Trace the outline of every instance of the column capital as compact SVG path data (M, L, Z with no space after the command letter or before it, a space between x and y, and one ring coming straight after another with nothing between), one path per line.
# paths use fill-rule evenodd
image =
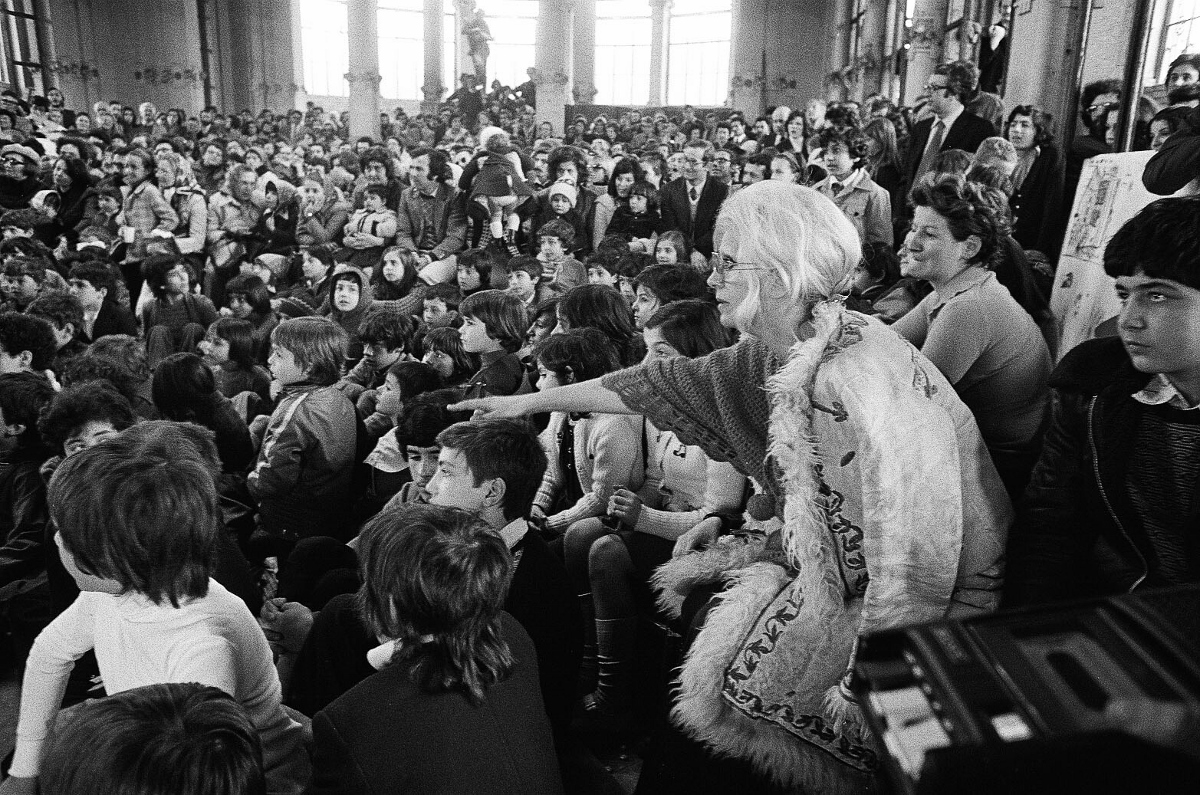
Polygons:
M351 71L344 74L344 79L352 86L358 82L371 83L378 87L382 80L382 76L376 71L371 71L355 72Z
M664 11L672 8L674 4L674 0L648 0L648 4L652 10L652 12L656 12L660 13Z

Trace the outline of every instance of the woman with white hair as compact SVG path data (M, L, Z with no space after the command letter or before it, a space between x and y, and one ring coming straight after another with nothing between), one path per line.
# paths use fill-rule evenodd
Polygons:
M596 380L529 395L468 401L460 406L503 417L551 410L645 414L648 420L754 479L762 493L751 500L751 540L717 537L738 520L710 517L688 532L675 558L654 575L665 606L678 608L684 594L699 583L729 583L719 603L709 611L682 667L674 716L681 729L710 745L716 755L742 758L785 787L824 792L863 791L878 766L878 751L846 686L859 635L905 624L990 611L998 604L1004 544L1012 510L970 412L935 366L883 323L847 309L840 298L861 255L857 232L831 201L806 187L768 181L747 187L727 200L717 220L712 276L722 323L744 333L739 344L701 358L652 361Z

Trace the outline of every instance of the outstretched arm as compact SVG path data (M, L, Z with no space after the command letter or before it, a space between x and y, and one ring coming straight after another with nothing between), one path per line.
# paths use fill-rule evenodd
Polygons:
M556 411L583 413L626 414L638 413L627 406L617 393L603 386L599 378L556 388L546 391L508 397L490 397L467 400L449 407L453 411L477 411L481 416L498 418L517 417L529 414Z

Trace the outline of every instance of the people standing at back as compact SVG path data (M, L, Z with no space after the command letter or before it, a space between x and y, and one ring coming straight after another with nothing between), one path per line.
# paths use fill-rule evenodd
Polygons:
M959 61L937 66L925 85L933 117L917 123L912 132L906 173L911 191L924 176L933 170L935 160L939 152L951 149L961 149L973 153L984 139L996 135L996 129L991 123L966 111L965 104L977 80L978 70L970 63Z

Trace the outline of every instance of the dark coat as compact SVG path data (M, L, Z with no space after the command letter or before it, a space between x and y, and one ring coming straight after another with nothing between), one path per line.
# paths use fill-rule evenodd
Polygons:
M110 335L122 335L137 336L137 326L132 314L114 301L105 299L93 325L91 341Z
M1012 236L1025 249L1040 251L1056 261L1065 231L1061 206L1065 179L1065 163L1060 150L1052 144L1042 145L1040 153L1021 186L1009 200L1015 220Z
M1015 606L1102 595L1114 595L1157 584L1149 540L1125 487L1141 418L1150 408L1131 398L1151 377L1134 369L1120 339L1111 337L1086 341L1069 352L1052 374L1049 385L1055 390L1052 417L1017 520L1011 532L1008 545L1005 604ZM1190 533L1200 534L1194 518Z
M1176 193L1191 181L1200 176L1200 108L1194 108L1185 119L1181 127L1167 139L1146 165L1142 179L1147 190L1158 195L1170 195Z
M690 187L686 179L681 176L664 187L660 197L660 208L663 230L677 230L683 233L693 250L709 258L713 252L713 233L718 212L728 193L729 187L710 177L706 180L699 197L694 222L691 216L689 194Z
M476 708L461 693L427 693L411 680L404 668L390 667L368 677L315 716L313 723L313 778L306 792L315 795L382 793L472 793L476 795L562 793L562 784L550 732L537 683L538 667L532 641L514 618L501 614L501 633L516 661L509 677L487 689L484 702Z
M952 149L960 149L973 154L984 139L997 135L996 129L990 122L964 110L944 136L939 152L943 152ZM917 123L912 131L905 172L907 184L912 187L932 130L934 118L927 118Z

